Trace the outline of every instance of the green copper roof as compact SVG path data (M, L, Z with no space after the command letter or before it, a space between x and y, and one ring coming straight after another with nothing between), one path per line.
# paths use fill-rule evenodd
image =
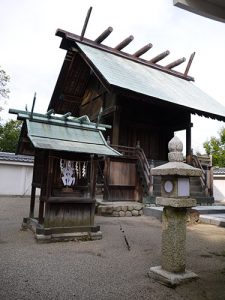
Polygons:
M118 56L93 47L88 46L77 42L77 45L86 56L90 62L101 74L108 84L155 98L156 100L168 102L188 108L191 112L206 116L215 117L220 120L225 120L225 107L201 90L191 82L141 64Z
M120 156L121 154L109 146L105 140L101 131L106 129L105 127L111 128L111 126L91 122L87 116L82 116L77 118L73 117L67 117L58 115L42 114L12 109L10 109L9 112L17 115L17 119L24 121L21 132L18 147L18 154L25 154L28 144L26 141L27 136L34 148L71 152L112 156Z
M85 126L75 127L62 126L53 124L43 123L38 122L26 119L26 122L28 131L27 135L35 148L42 149L48 149L52 150L73 152L94 154L116 156L121 155L116 151L108 146L100 130L96 129L85 128Z

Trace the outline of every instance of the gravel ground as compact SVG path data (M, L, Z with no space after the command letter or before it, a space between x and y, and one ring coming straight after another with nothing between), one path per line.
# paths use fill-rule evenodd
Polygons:
M195 281L179 286L174 290L148 278L147 273L150 267L160 265L161 224L156 218L146 216L129 218L96 217L96 223L100 225L103 235L103 239L98 241L82 242L67 242L44 244L37 244L31 231L20 231L21 220L28 215L29 205L29 200L25 198L1 198L0 199L0 300L23 299L74 299L85 300L92 299L96 300L155 299L159 300L172 299L179 300L183 299L200 300L204 299L225 300L225 229L210 225L201 224L188 227L187 232L187 268L198 274L200 278ZM131 248L129 252L119 226L123 228Z

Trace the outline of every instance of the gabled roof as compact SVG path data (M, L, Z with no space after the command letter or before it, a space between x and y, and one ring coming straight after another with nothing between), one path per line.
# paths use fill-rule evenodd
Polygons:
M56 34L62 37L61 47L68 50L68 51L49 105L49 109L54 108L56 112L65 113L66 111L77 112L79 106L82 100L87 83L92 73L94 74L108 92L121 90L129 93L129 97L136 96L146 98L157 104L165 104L174 105L184 109L191 113L219 120L225 121L225 107L201 90L191 82L193 78L187 75L187 71L183 74L171 69L172 62L169 67L164 67L150 61L146 61L138 57L98 43L78 36L59 29ZM188 63L187 69L189 70L190 64Z
M100 125L90 122L89 119L85 116L79 118L59 117L54 117L50 115L32 114L14 110L10 110L11 113L15 113L18 115L18 119L24 120L19 141L18 150L18 154L23 154L28 149L44 149L67 152L90 154L116 156L120 156L120 153L109 146L105 140L101 132L104 128L100 123Z
M102 50L78 43L77 44L81 50L110 86L114 86L158 99L191 109L196 113L207 114L223 120L225 121L225 107L206 94L191 82L149 67L106 52Z

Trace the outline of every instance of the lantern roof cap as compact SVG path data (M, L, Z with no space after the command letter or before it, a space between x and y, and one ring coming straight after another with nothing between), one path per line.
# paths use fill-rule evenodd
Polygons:
M154 168L151 171L151 175L162 176L169 176L167 175L186 177L200 177L202 172L200 169L191 166L183 162L183 156L182 152L183 148L183 144L181 140L176 136L175 136L169 141L168 146L169 152L168 154L168 158L169 162L167 163Z

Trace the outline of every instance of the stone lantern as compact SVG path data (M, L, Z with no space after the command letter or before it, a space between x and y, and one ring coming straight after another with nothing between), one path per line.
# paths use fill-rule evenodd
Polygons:
M201 176L201 170L199 169L183 163L183 153L182 155L183 146L182 142L175 136L168 144L169 151L168 158L169 162L158 167L152 169L151 174L154 176L161 176L161 197L156 197L156 204L162 206L163 206L162 225L162 235L161 266L154 267L150 268L149 276L153 277L170 286L175 286L185 281L197 278L196 274L186 269L185 255L186 233L187 207L188 208L196 206L196 200L191 198L190 197L190 177Z

